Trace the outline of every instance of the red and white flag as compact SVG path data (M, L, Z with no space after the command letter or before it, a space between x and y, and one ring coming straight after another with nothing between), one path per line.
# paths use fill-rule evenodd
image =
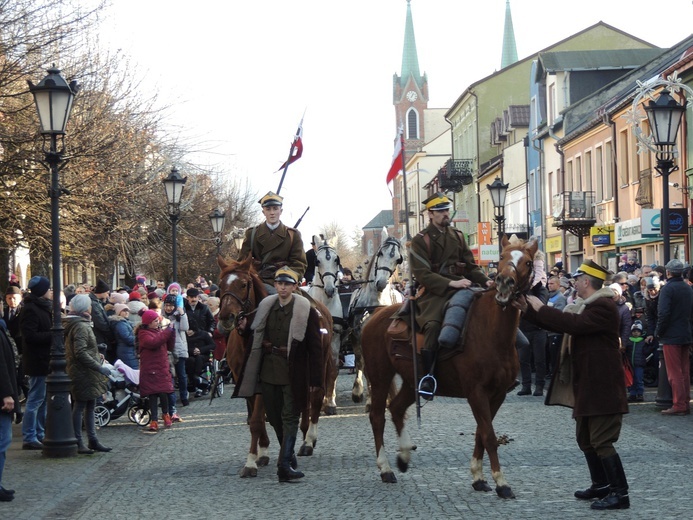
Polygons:
M402 134L400 133L397 139L392 159L392 163L387 175L386 180L387 185L394 180L398 174L403 168L402 145Z
M296 134L292 143L290 154L289 158L282 164L278 171L283 169L297 160L302 156L303 148L302 140L303 128L302 129L303 117L299 124Z

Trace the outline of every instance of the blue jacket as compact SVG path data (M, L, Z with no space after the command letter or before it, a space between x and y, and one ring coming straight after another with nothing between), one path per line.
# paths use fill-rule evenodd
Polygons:
M660 344L668 345L688 345L693 343L693 336L691 330L691 324L693 316L693 290L679 275L669 279L660 291L657 313L658 317L655 335L659 340Z

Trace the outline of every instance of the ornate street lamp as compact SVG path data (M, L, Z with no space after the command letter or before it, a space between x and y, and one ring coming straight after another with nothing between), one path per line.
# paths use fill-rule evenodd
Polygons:
M59 198L64 189L60 186L59 177L62 162L64 166L68 161L63 161L65 128L69 118L74 98L78 90L77 81L72 81L69 85L61 75L59 70L54 66L47 70L48 75L36 85L28 81L30 91L33 95L40 123L46 164L51 173L50 197L51 201L51 237L52 259L53 309L52 341L49 366L51 370L46 378L46 425L43 455L52 458L70 457L77 455L77 444L72 423L70 400L70 380L65 371L66 366L60 297L62 285L59 222ZM62 141L58 150L58 136Z
M220 256L221 254L221 244L222 242L221 235L223 231L226 217L225 214L218 209L215 209L215 211L209 215L209 217L213 230L215 236L214 240L217 248L217 255Z
M674 163L674 151L676 143L676 139L682 116L687 108L672 98L668 90L664 89L655 101L650 101L645 107L656 150L656 170L661 174L663 185L663 194L661 216L661 233L663 237L664 261L663 266L670 261L670 228L669 205L669 189L668 180L669 174L679 168Z
M501 179L497 176L492 184L486 186L490 193L494 207L494 221L496 222L498 231L498 242L499 258L501 251L501 241L505 231L505 222L504 209L506 196L509 185L502 183Z
M241 228L234 226L234 227L231 233L227 235L227 240L229 237L233 239L236 250L237 255L239 255L244 241L245 234L245 230Z
M168 177L162 180L165 189L168 205L168 211L172 226L172 281L177 281L177 225L180 218L180 206L181 198L184 186L188 177L183 178L175 167L173 167Z

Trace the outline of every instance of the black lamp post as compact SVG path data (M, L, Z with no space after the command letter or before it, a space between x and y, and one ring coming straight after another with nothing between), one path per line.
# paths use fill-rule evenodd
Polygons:
M668 180L669 174L678 168L674 164L674 148L676 144L676 139L682 116L686 108L671 97L669 91L664 89L655 101L650 101L645 107L654 140L654 144L657 149L656 156L657 163L655 169L661 174L663 192L660 229L663 237L663 260L665 265L670 261L670 228L669 205L669 189ZM672 392L668 379L666 365L663 353L663 346L658 347L659 359L658 390L655 402L657 407L668 408L673 404Z
M45 161L51 174L51 183L49 193L51 200L51 236L52 258L53 310L52 340L49 367L50 371L46 379L46 425L43 455L52 458L70 457L77 455L77 444L72 423L70 400L70 379L66 373L66 365L60 296L62 286L59 221L59 199L62 191L59 180L59 171L67 162L63 161L65 128L70 115L74 98L78 90L77 81L72 81L69 85L60 74L60 70L54 66L47 71L48 75L35 85L29 81L29 90L33 95L40 122ZM61 141L58 151L58 136ZM46 142L50 147L46 151Z
M656 101L650 101L645 107L650 126L654 140L654 144L657 149L656 156L657 163L655 169L661 174L663 194L661 216L661 233L663 237L664 258L664 266L670 261L670 239L669 194L668 178L670 173L678 169L674 164L674 150L676 143L676 139L682 116L686 108L671 97L669 91L665 89L661 93Z
M225 222L225 213L221 212L219 209L215 209L215 211L209 215L209 217L215 236L215 243L217 250L217 255L220 256L221 254L221 244L222 242L221 235L223 231Z
M505 222L504 209L506 196L509 185L507 184L503 184L500 178L496 177L493 183L487 186L487 188L490 193L494 207L494 221L496 222L498 231L498 240L499 258L501 251L501 241L505 231Z
M183 178L174 166L169 175L162 181L165 188L168 205L169 216L172 226L172 281L177 282L177 225L180 218L180 205L182 193L187 177Z

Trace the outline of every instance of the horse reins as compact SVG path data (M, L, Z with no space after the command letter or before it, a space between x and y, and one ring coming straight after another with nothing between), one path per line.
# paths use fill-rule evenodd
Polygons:
M395 239L388 238L383 244L380 249L376 257L374 272L374 276L377 276L377 272L380 270L383 270L389 273L389 277L393 276L395 270L388 267L382 267L378 265L378 261L381 255L384 248L389 245L391 248L389 255L390 258L394 258L395 254L395 248L399 253L399 257L397 261L398 266L403 260L400 249L400 243Z

